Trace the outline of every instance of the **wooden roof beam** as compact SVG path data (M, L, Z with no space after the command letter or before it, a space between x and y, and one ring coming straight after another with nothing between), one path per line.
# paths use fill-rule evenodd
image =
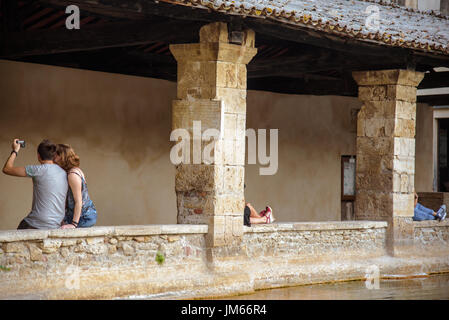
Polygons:
M0 35L0 58L16 58L28 56L70 52L95 50L104 48L123 47L132 46L159 41L168 43L191 42L197 42L199 30L203 23L195 22L179 22L174 23L170 20L165 19L164 21L153 22L151 21L139 22L133 21L102 24L97 26L84 26L78 30L69 30L65 28L60 29L38 30L11 33L6 37ZM183 29L183 33L178 31Z
M289 94L318 95L328 95L351 96L356 97L358 93L357 85L353 79L346 77L342 79L338 80L308 79L296 79L284 77L272 77L268 78L248 79L248 83L247 88L250 90L257 90L275 92Z
M417 102L422 103L426 103L430 105L431 106L449 106L449 94L439 94L437 95L426 95L418 96L417 98Z
M69 5L77 5L81 12L88 12L91 14L112 18L135 20L142 20L154 15L159 16L176 19L195 21L211 22L218 21L230 21L232 16L213 12L207 10L172 4L161 2L157 3L150 0L98 0L94 1L90 0L38 0L40 3L57 7L66 7Z
M429 72L431 73L426 73L424 78L423 80L418 87L418 89L423 89L438 88L449 87L449 72Z

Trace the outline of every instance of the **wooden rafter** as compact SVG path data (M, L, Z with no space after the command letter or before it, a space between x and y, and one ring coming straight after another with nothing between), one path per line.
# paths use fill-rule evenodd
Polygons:
M85 26L79 30L69 30L65 28L58 29L25 31L11 34L7 37L1 37L0 58L15 58L34 55L52 54L56 53L94 50L103 48L132 46L151 42L160 41L168 43L197 41L198 33L201 24L193 22L179 22L174 25L171 21L165 20L166 21L124 22L103 24L99 26ZM178 32L180 28L184 31L182 33Z
M426 103L432 106L449 106L449 94L440 94L436 95L428 95L418 96L416 100L420 103Z
M196 21L210 22L215 21L230 21L232 17L225 15L206 11L208 10L190 8L183 6L165 3L157 3L151 0L98 0L94 1L90 0L38 0L40 3L56 7L65 7L69 5L77 5L81 11L87 12L101 16L113 18L136 20L142 20L155 15L169 18Z
M422 82L420 84L418 88L421 89L438 88L449 87L449 72L433 72L429 73L426 73L424 78Z

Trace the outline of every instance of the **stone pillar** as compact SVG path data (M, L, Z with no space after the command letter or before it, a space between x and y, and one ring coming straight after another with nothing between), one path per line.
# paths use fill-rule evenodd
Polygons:
M424 77L423 73L405 70L383 70L379 71L353 72L353 76L359 87L359 99L364 103L358 115L357 126L356 200L355 205L355 215L357 220L384 220L389 222L387 242L387 248L390 255L396 254L400 245L410 244L413 230L410 223L414 210L415 145L416 101L417 86Z
M415 9L419 8L418 7L418 0L395 0L394 3L395 1L398 5L407 7Z
M449 0L441 0L440 3L440 10L442 14L448 16L449 14Z
M200 28L200 43L170 45L170 50L178 63L177 97L172 106L172 129L186 129L191 135L190 157L176 167L175 187L177 198L178 215L177 222L185 224L209 224L209 233L207 237L208 247L216 247L240 244L243 233L245 140L246 112L246 87L247 75L246 66L256 53L254 32L250 30L242 31L241 44L229 44L227 23L211 23ZM207 129L217 129L221 133L211 152L210 138L203 135ZM212 155L212 163L202 156L203 152Z

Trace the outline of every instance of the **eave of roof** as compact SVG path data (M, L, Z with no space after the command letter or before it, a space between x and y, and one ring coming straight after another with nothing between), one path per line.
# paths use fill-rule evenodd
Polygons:
M397 47L449 55L449 18L432 11L425 12L408 8L401 7L390 2L375 0L337 0L333 1L317 0L187 0L159 0L163 2L211 10L223 13L255 17L267 18L287 24L303 27L330 34ZM367 26L367 18L375 12L368 10L369 6L376 6L379 10L379 26L376 32Z

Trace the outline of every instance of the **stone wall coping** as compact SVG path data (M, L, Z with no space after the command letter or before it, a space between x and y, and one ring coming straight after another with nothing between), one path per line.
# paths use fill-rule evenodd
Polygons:
M417 221L413 221L413 224L414 228L418 228L437 227L449 227L449 220L447 219L442 221L434 220Z
M145 236L171 234L206 234L208 231L208 225L202 225L173 224L175 225L141 225L105 226L75 229L29 230L10 230L0 231L0 242L8 242L36 240L41 240L49 238L74 238L97 237L105 236L109 237L120 236Z
M10 230L0 231L0 242L8 242L37 240L41 240L49 238L74 238L97 237L105 236L109 237L120 236L142 236L172 234L207 234L208 230L208 225L172 224L174 225L141 225L107 226L74 229L30 230ZM291 231L341 230L360 229L387 228L387 221L323 221L321 222L287 222L268 224L254 225L251 227L244 226L244 233ZM421 222L416 222L415 226L421 227L438 226L449 226L449 221L438 222L436 221L423 221Z
M387 221L361 221L331 221L309 222L286 222L269 224L265 224L253 225L250 227L244 226L244 233L251 233L281 231L309 231L332 230L366 229L383 228L387 228Z

